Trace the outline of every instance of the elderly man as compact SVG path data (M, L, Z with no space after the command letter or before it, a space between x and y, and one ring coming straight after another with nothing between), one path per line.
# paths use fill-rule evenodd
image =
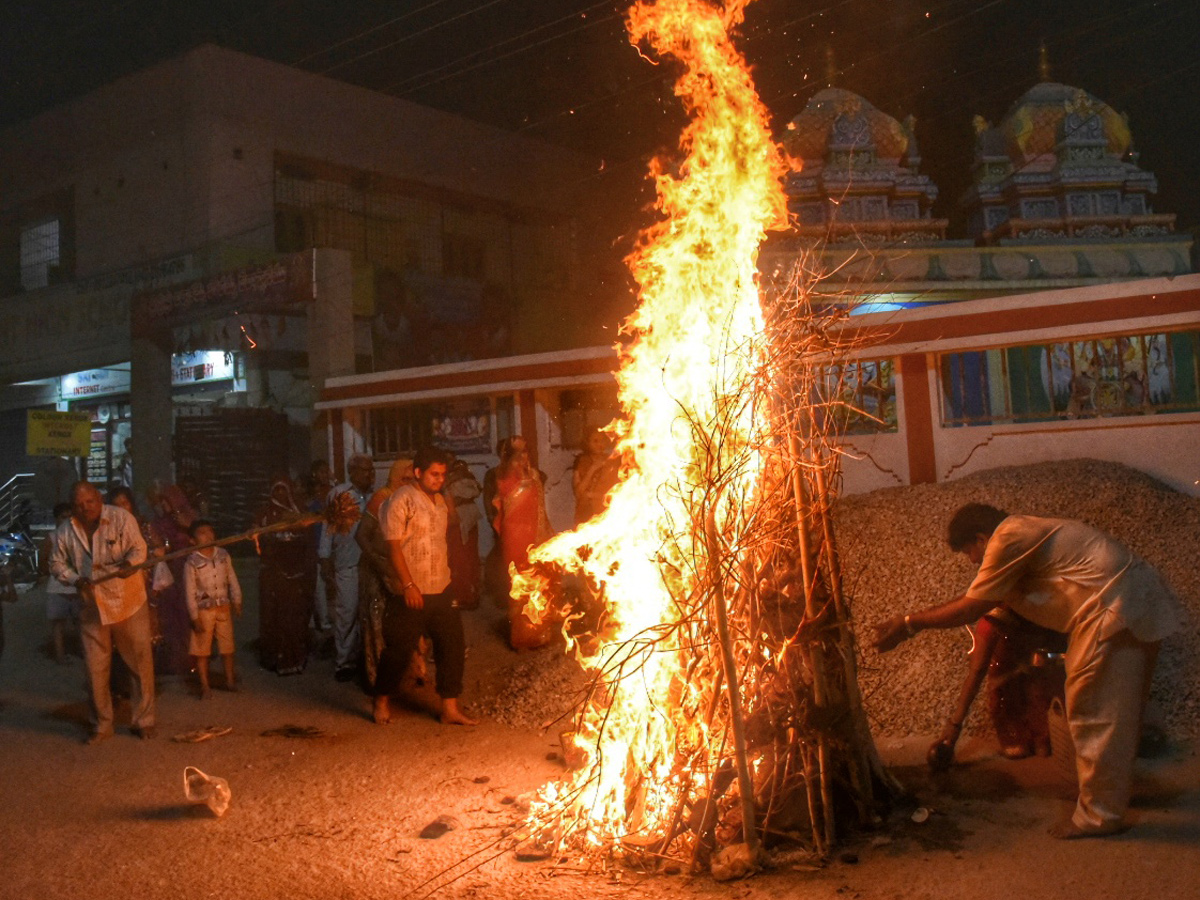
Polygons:
M361 658L361 631L359 620L358 570L361 553L356 537L358 526L357 521L347 534L339 534L328 528L322 528L318 551L322 574L331 588L332 598L336 663L335 678L340 681L350 681L356 676ZM375 481L374 465L368 456L356 454L347 461L348 481L335 487L328 495L327 503L334 503L340 495L346 493L353 497L359 508L360 514L364 511Z
M87 744L96 744L113 736L113 706L110 688L110 668L114 644L134 677L132 732L143 739L152 738L155 726L155 692L150 619L144 577L138 570L123 577L100 580L146 561L147 548L135 518L120 507L103 504L99 491L84 480L72 486L72 515L57 528L49 569L58 582L76 588L82 599L80 627L88 675L94 720Z
M945 604L887 620L876 628L874 646L886 652L926 628L950 628L969 624L995 608L1005 606L1033 623L1069 635L1066 669L1067 719L1076 750L1079 797L1070 821L1049 830L1054 837L1073 838L1111 834L1124 829L1144 708L1160 642L1181 626L1179 603L1155 570L1113 538L1078 521L1012 515L983 504L969 504L956 511L948 528L948 543L953 551L964 553L980 569L965 594Z

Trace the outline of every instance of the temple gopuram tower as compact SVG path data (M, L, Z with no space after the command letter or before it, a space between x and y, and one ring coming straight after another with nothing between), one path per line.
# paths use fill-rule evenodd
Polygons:
M1151 198L1158 188L1153 174L1139 168L1127 119L1085 90L1045 80L1026 92L995 127L980 116L975 116L976 142L972 185L963 198L970 235L984 245L1006 240L1041 242L1075 238L1140 238L1167 235L1174 231L1175 215L1154 213Z
M931 180L917 171L921 162L911 115L903 123L884 113L856 93L830 86L818 92L788 125L783 144L792 168L784 184L797 235L832 243L855 242L870 244L921 243L944 239L948 220L932 217L932 207L938 192Z

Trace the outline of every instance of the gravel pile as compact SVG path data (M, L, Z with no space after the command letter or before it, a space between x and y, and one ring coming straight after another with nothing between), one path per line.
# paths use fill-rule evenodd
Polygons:
M945 527L956 508L970 501L987 502L1009 512L1079 519L1114 536L1159 569L1182 600L1188 618L1184 631L1163 642L1153 693L1165 716L1169 733L1178 738L1193 738L1200 730L1200 499L1182 494L1130 467L1092 460L1072 460L990 470L947 483L886 489L840 499L836 514L845 579L862 646L868 643L871 625L891 615L950 599L968 586L975 571L961 554L951 553L944 541ZM859 675L869 716L878 731L890 734L936 735L952 710L965 672L969 639L964 631L931 631L884 656L865 649ZM981 697L974 706L967 730L988 730Z
M498 678L494 689L486 692L474 702L473 709L489 720L517 728L539 729L552 723L569 713L580 698L586 679L579 664L556 646L541 650L522 659ZM566 718L556 724L556 732L570 727L570 719Z
M862 647L869 642L870 626L893 614L951 599L968 586L975 571L963 555L950 552L944 541L946 524L958 506L973 501L990 503L1009 512L1080 519L1113 535L1158 568L1180 597L1189 617L1185 631L1167 640L1160 655L1153 693L1173 737L1200 737L1200 499L1181 494L1133 468L1092 460L1072 460L990 470L947 483L894 488L840 499L836 513L845 580ZM936 735L953 709L965 672L970 640L965 631L931 631L883 656L865 648L860 661L860 680L869 716L877 732L895 735ZM488 719L517 728L538 729L567 713L578 699L586 680L577 663L559 649L545 648L494 674L490 687L483 689L472 707ZM982 696L975 703L966 731L990 733Z

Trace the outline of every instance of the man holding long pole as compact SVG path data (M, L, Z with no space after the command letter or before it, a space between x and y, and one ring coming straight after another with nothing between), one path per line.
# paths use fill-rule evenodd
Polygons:
M155 735L155 694L151 630L144 576L138 570L123 574L146 560L147 548L135 518L119 507L104 504L97 488L82 480L71 488L72 516L58 527L50 563L51 574L61 583L78 589L82 600L80 625L94 716L94 728L86 743L96 744L113 736L113 706L110 685L110 668L114 645L128 666L134 682L132 732L145 740Z

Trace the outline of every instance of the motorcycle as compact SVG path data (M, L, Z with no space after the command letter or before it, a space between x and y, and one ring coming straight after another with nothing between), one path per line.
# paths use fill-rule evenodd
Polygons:
M13 584L33 584L39 577L39 555L37 546L30 533L26 515L17 515L0 534L0 568Z

